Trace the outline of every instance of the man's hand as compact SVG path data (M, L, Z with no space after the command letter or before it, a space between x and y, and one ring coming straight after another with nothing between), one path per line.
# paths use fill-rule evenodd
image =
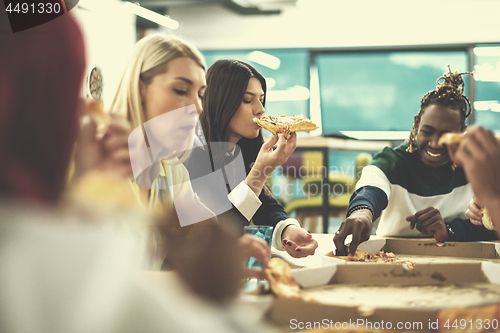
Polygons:
M311 234L304 229L300 227L294 225L290 225L285 228L282 234L282 243L287 253L291 256L297 258L305 257L314 254L316 249L318 245L317 241L313 238Z
M352 234L352 240L349 247L349 255L354 255L359 244L369 239L373 225L373 216L370 210L366 209L359 209L361 210L354 211L340 226L333 239L336 249L336 256L343 256L347 255L347 249L344 243L346 238L350 234Z
M433 207L428 207L424 209L419 211L413 215L406 218L407 221L410 222L410 230L415 228L424 234L429 235L434 237L437 243L442 243L449 238L446 226L441 215L439 211Z

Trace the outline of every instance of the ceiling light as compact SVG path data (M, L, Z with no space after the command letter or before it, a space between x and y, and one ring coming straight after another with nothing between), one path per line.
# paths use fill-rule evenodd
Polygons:
M500 105L499 101L495 100L491 100L487 101L475 101L474 103L474 107L475 111L479 112L480 111L485 111L500 112Z
M276 57L266 53L259 51L253 51L247 55L248 60L249 60L267 67L275 70L279 69L280 65L280 59Z
M475 47L473 51L476 56L500 56L500 47Z
M276 83L275 79L270 77L266 77L265 79L267 88L269 90L273 88L276 84Z
M497 103L493 104L490 105L490 110L493 112L500 112L500 105L497 101Z
M362 140L404 140L408 138L410 133L409 131L340 131L341 134L357 139Z
M166 27L172 30L176 30L179 26L179 23L169 17L160 14L130 2L124 2L127 9L136 15L142 17L155 23Z
M285 90L272 90L267 92L266 101L270 102L273 101L286 101L305 100L309 99L309 89L305 87L301 86L294 86L293 88Z

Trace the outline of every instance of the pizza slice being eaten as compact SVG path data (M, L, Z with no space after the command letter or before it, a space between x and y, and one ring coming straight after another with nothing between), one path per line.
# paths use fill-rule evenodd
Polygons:
M302 131L309 131L314 130L318 128L318 126L305 116L301 115L297 115L289 117L284 115L279 117L275 117L267 115L263 115L260 119L258 118L254 118L253 121L263 128L269 131L274 135L280 133L284 135L287 140L291 136L293 132Z

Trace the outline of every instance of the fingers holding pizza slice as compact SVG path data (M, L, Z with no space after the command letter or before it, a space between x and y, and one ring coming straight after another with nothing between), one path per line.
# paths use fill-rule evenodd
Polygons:
M294 132L301 131L309 131L314 130L320 128L306 117L302 115L290 116L285 116L275 117L267 115L263 115L260 119L258 118L254 118L253 121L263 128L275 135L279 133L283 134L287 140Z
M81 104L80 111L81 116L84 123L89 119L95 123L97 127L96 134L97 137L102 137L108 129L110 125L111 121L110 115L104 110L103 102L99 100L89 99L83 99Z
M443 144L447 145L449 154L451 159L454 160L455 149L449 147L455 146L455 147L459 144L463 137L464 137L465 133L444 133L440 138L438 142L439 145ZM481 209L483 214L482 222L485 227L490 230L495 230L495 229L488 211L485 207ZM496 139L500 141L500 138Z

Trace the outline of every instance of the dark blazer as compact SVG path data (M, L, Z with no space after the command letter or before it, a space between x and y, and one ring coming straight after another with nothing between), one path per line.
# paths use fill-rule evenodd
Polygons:
M269 225L274 227L278 222L288 219L289 215L285 212L283 206L263 189L259 197L262 204L252 218L253 223L257 225ZM184 163L189 172L192 181L200 177L205 176L214 171L212 167L212 160L208 148L200 137L196 137L193 149L189 157ZM232 205L227 197L221 198L220 196L214 197L213 192L206 186L201 186L193 182L193 190L199 197L202 202L210 208L218 204L220 205L220 200L227 200L229 205L232 207L229 211L218 215L218 219L224 223L239 224L242 233L244 226L249 224L249 221ZM237 145L234 152L226 157L224 163L226 165L235 159L241 152ZM235 185L239 184L243 179L231 179L231 175L226 175L226 180ZM225 193L229 193L229 187L225 184L219 183L219 190L224 189ZM245 169L250 170L249 163L245 163ZM214 166L214 170L221 169L217 166ZM267 182L265 186L269 189Z

